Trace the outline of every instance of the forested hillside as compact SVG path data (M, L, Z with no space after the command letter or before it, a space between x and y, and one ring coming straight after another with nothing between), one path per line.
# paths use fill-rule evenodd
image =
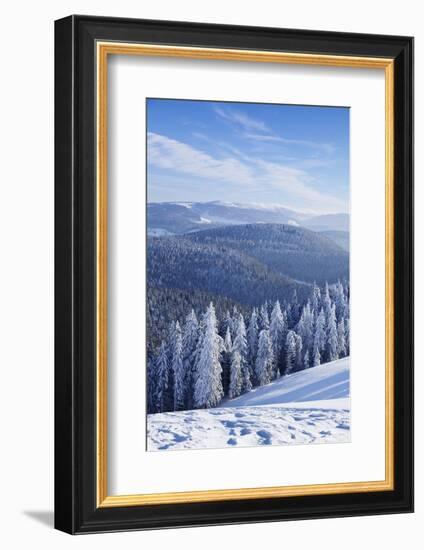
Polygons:
M185 239L200 244L212 246L227 250L237 251L256 259L264 265L278 273L296 280L311 283L315 281L322 285L326 280L330 283L348 277L349 263L349 254L334 242L324 235L295 226L282 224L249 224L243 225L231 226L198 232L185 236ZM272 299L270 295L266 297Z
M148 238L148 284L154 287L190 290L198 290L223 296L250 306L258 305L268 299L271 300L288 298L296 287L299 291L307 285L297 283L282 273L277 272L253 256L249 252L237 249L236 242L220 242L215 239L203 240L187 236L159 238L153 237Z

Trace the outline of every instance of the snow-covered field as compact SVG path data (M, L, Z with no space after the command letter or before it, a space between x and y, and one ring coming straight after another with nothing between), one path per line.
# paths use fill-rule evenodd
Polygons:
M162 413L148 415L148 450L172 450L218 448L239 446L244 447L260 445L284 445L314 443L338 443L350 441L349 358L345 358L287 376L265 386L259 387L235 399L223 401L220 407L212 409Z

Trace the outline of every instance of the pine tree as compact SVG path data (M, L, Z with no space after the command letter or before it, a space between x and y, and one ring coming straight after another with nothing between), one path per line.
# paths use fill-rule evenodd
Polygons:
M301 336L295 333L295 366L296 370L302 370L303 366L302 355L302 351L303 345Z
M242 376L242 392L244 393L250 390L252 386L251 383L251 373L249 368L248 355L249 357L248 346L246 336L246 330L243 316L240 312L238 316L238 320L235 324L235 335L233 341L233 353L238 352L240 356L240 361Z
M230 398L234 398L239 396L242 392L243 379L242 368L242 361L240 353L237 349L233 349L232 356L230 371L230 377L229 390L228 394Z
M270 326L268 310L267 305L263 304L260 309L259 321L258 326L259 324L259 331L265 330L269 330L269 324Z
M329 287L328 283L326 281L325 285L324 294L322 301L325 318L326 323L328 324L328 321L331 314L331 306L332 304L330 296Z
M255 366L255 376L257 384L261 385L270 383L273 366L273 356L271 340L268 330L262 330L259 336L258 351Z
M182 336L181 329L178 321L176 321L173 332L171 335L171 343L172 357L171 366L173 374L174 385L173 392L173 409L176 411L184 409L185 403L185 384L186 380L185 373L183 366L183 359Z
M312 297L311 303L312 309L312 311L314 315L314 320L318 316L321 305L321 293L320 288L316 285L315 280L313 284Z
M343 285L339 280L335 286L334 293L334 301L336 309L336 318L338 322L344 317L345 313L346 303L346 299Z
M156 374L155 363L154 359L148 355L147 362L147 410L148 414L159 412L156 409L157 404L156 401L156 397L157 389L156 391L157 381Z
M162 342L156 360L155 373L156 371L156 387L154 403L155 410L158 412L164 412L172 410L173 406L173 400L171 397L169 390L169 373L168 354L167 347L164 342Z
M194 392L194 406L197 408L209 408L214 407L219 404L223 396L222 379L221 380L222 368L220 362L220 357L222 346L222 340L218 333L215 309L212 302L203 316L201 324L201 336L199 339L196 352L196 376Z
M249 354L248 359L249 365L249 369L252 376L254 372L254 367L256 359L258 344L258 314L256 308L253 308L251 315L249 324L247 332L247 338Z
M316 319L315 324L314 336L313 347L313 365L316 366L321 364L321 360L324 356L326 341L326 331L325 315L322 307Z
M313 348L314 340L313 329L314 321L309 300L303 308L301 317L297 326L297 334L302 338L303 350L304 354L308 352L308 358L313 352Z
M349 317L348 317L344 319L345 329L345 339L346 351L346 355L349 356L350 354L350 321Z
M232 321L230 313L228 310L226 310L224 316L223 320L219 323L220 328L219 332L222 337L225 338L226 333L228 328L229 328L231 332L232 326Z
M314 350L313 363L313 367L319 366L321 363L321 357L320 352L318 347L315 347Z
M228 326L227 329L224 341L224 348L221 356L222 378L223 391L224 395L229 395L230 377L232 357L232 345L230 328Z
M309 350L308 349L304 355L303 363L303 367L304 369L308 369L310 366Z
M195 356L196 348L199 336L199 324L197 318L193 309L186 318L182 337L183 353L183 366L185 374L185 409L193 409L194 382L195 378Z
M295 332L293 330L289 330L287 335L285 349L286 347L286 363L285 374L289 374L295 369L296 365L296 345L297 341Z
M345 357L346 355L346 345L345 330L345 326L343 318L341 318L339 322L337 324L337 328L338 350L338 354L339 358Z
M336 360L338 357L338 347L337 326L336 319L335 306L336 305L332 304L327 322L326 333L326 358L328 362Z
M293 292L292 298L290 304L290 309L289 328L294 328L297 324L299 320L300 316L300 308L296 287Z
M270 336L274 355L275 371L273 378L277 378L280 374L283 368L284 359L283 355L284 349L284 342L287 330L284 317L278 299L274 306L271 314L270 331Z

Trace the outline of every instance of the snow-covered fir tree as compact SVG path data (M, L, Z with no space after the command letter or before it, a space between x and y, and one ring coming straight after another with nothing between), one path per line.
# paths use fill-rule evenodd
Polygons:
M243 381L242 366L242 359L240 354L237 349L233 349L231 356L230 377L228 396L232 398L238 397L242 392Z
M301 316L297 326L297 333L302 339L303 350L304 356L308 351L308 359L313 352L314 336L314 316L310 304L309 300L303 308Z
M258 331L258 313L256 308L253 308L250 319L247 331L247 338L249 355L248 357L249 365L251 365L251 369L253 373L257 353L259 332Z
M184 410L185 404L186 376L183 366L183 354L182 335L180 325L178 321L176 321L173 332L170 336L170 347L172 359L171 360L171 367L173 375L174 384L173 391L174 411Z
M164 412L173 410L173 396L170 392L169 381L169 376L170 372L168 360L168 352L166 344L162 341L156 360L155 372L157 377L156 386L156 394L154 399L156 412Z
M347 317L344 319L345 329L345 341L346 355L348 356L350 353L350 319L351 318Z
M273 378L279 377L284 368L284 346L287 330L284 316L281 310L280 302L277 300L272 310L270 325L270 336L274 355L275 371Z
M221 380L222 368L220 362L221 351L223 346L221 338L218 333L217 321L214 307L212 301L207 310L203 316L201 324L201 335L198 342L196 353L194 397L194 404L195 408L209 408L214 407L219 404L223 396L222 378Z
M314 313L314 320L315 320L318 314L321 307L321 291L319 287L317 286L315 282L313 284L313 288L312 292L311 301L312 312Z
M289 330L287 334L285 347L286 351L286 366L284 374L289 374L295 370L296 364L296 352L297 354L296 345L297 341L296 334L293 330Z
M346 347L345 326L344 320L342 317L339 322L337 324L337 328L338 350L338 357L341 358L346 356Z
M303 362L303 368L306 369L310 368L311 364L309 356L309 351L308 349L304 355Z
M232 345L233 353L238 352L240 356L240 360L242 381L242 392L244 393L250 390L252 386L251 381L251 377L254 371L251 371L248 359L249 357L246 335L246 329L243 316L240 312L237 322L235 325L235 333Z
M199 324L193 308L190 313L187 315L182 334L183 358L183 365L185 376L185 406L187 410L193 408L193 398L195 374L195 355L199 334Z
M222 379L223 391L224 395L229 395L230 377L232 358L232 350L233 352L231 337L230 327L228 325L226 332L224 340L223 349L221 356L222 375Z
M268 309L266 304L263 304L260 309L259 320L258 325L259 331L265 330L269 330L269 325L270 325Z
M273 369L273 363L274 363L272 347L269 331L265 329L260 331L258 346L258 351L255 366L255 378L258 385L268 384L271 380Z
M321 365L321 360L324 356L326 341L326 323L325 316L323 308L321 308L315 322L314 338L313 347L313 358L314 366ZM318 356L320 362L317 363Z
M159 412L157 409L156 397L157 391L156 386L157 382L157 378L155 370L156 365L153 357L148 356L147 359L147 406L148 414Z
M296 370L302 370L303 367L302 354L303 345L302 338L299 334L295 333L295 366Z
M335 309L335 305L333 303L330 307L330 311L327 319L326 334L326 361L329 362L336 360L338 357L338 343L337 326Z

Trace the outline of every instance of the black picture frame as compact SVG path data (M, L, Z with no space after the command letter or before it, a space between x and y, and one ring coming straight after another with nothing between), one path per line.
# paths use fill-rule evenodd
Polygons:
M55 528L72 534L127 530L242 523L409 512L413 512L413 39L409 37L360 34L127 19L74 15L55 21ZM394 281L395 338L394 343L394 490L369 492L139 506L97 507L96 450L96 163L95 43L100 40L160 44L310 53L341 56L386 57L394 60Z

